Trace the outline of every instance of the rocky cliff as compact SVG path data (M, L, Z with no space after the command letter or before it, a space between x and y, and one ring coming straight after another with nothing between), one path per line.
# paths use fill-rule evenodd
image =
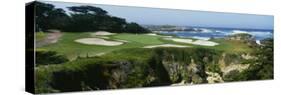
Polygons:
M229 54L221 52L208 49L191 48L187 49L163 48L157 48L150 51L150 56L143 60L133 59L135 58L109 60L109 59L100 57L79 59L79 60L57 66L51 66L47 68L39 67L40 69L37 70L37 78L41 78L43 79L37 79L38 84L42 84L37 86L37 92L44 92L46 91L51 92L60 91L58 92L70 91L93 90L109 89L124 88L157 86L172 85L187 85L192 84L211 83L215 83L224 82L225 76L229 77L228 74L236 71L241 72L249 67L249 64L243 62L250 59L243 57L246 54ZM48 86L43 88L42 85ZM44 89L46 88L51 88L48 90ZM43 77L49 75L47 77Z

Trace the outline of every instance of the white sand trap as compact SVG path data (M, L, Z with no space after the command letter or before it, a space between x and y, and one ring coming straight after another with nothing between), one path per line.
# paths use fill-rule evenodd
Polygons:
M155 36L159 36L165 38L172 38L174 36L171 36L159 35L155 33L148 33L144 35Z
M209 46L213 46L220 45L218 43L210 41L204 40L197 40L193 42L193 43L197 45Z
M160 45L153 45L142 47L145 48L150 48L163 47L175 47L180 48L191 47L189 46L178 45L172 44L164 44Z
M218 43L210 41L204 40L198 40L194 41L191 39L187 39L173 38L174 39L170 39L176 42L186 43L191 44L197 45L208 46L214 46L218 45Z
M170 39L176 42L188 43L192 43L194 41L190 39L183 39L175 38Z
M155 36L159 36L157 34L153 33L147 33L146 35Z
M114 35L116 33L112 33L105 31L98 31L94 33L91 33L92 36L101 36Z
M76 42L89 45L97 45L112 46L117 46L123 44L123 42L115 41L108 41L103 39L97 38L81 38L83 39L78 39L74 41Z

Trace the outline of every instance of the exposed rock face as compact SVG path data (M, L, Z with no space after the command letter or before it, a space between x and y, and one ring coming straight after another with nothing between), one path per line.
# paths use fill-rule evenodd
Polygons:
M200 65L199 67L194 61L194 59L191 59L191 62L185 62L187 63L179 62L171 62L165 61L162 63L167 71L169 75L170 79L172 83L176 83L183 82L183 80L185 84L190 84L194 83L198 84L199 83L203 83L205 81L204 76L201 76L200 73L204 73L204 69L202 72Z
M248 68L249 66L249 64L241 64L241 60L246 60L242 58L244 57L242 57L238 55L237 54L236 58L232 56L232 58L227 58L225 52L223 55L222 53L222 58L220 59L218 63L223 74L224 75L228 74L230 71L237 70L241 72L242 71ZM243 53L242 55L244 55Z
M242 58L247 60L252 59L256 59L256 57L251 55L248 53L246 54L242 54L241 56Z
M224 82L220 74L219 73L211 72L206 72L207 76L208 75L207 79L208 83L223 83Z
M225 67L226 68L221 68L221 69L223 73L224 74L228 74L230 71L237 70L240 72L248 68L249 66L249 64L231 64Z
M249 67L249 64L241 64L241 60L246 60L238 55L235 55L237 57L233 57L234 55L228 55L224 53L221 56L217 61L217 62L218 63L214 63L215 61L208 61L208 57L204 57L200 60L205 60L207 64L214 64L218 64L220 71L221 72L216 72L208 71L204 66L206 65L202 65L199 63L195 63L194 59L192 59L188 62L180 62L168 61L164 61L163 64L168 73L172 83L174 83L171 85L175 85L194 84L198 84L207 82L210 83L219 83L224 82L223 77L228 74L232 71L237 71L241 72Z

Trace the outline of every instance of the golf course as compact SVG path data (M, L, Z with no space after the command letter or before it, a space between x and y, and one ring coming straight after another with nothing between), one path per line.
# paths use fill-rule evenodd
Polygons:
M89 5L66 3L59 3L60 7L55 6L57 3L40 1L36 3L36 19L34 36L35 44L35 64L34 71L35 87L34 92L38 94L45 93L51 93L81 91L103 90L163 86L170 86L217 83L257 80L262 80L273 79L273 39L271 30L235 28L220 28L223 26L213 27L190 27L194 24L187 24L187 19L172 17L177 15L162 11L168 16L165 19L158 16L152 20L146 19L152 17L145 14L137 15L139 11L132 11L120 16L114 16L115 12L109 11L112 7L103 7L103 5ZM200 20L209 16L203 14L201 19L194 19L195 23L210 19ZM161 23L153 24L155 19L161 19ZM190 11L178 11L178 14L187 15L183 13ZM144 8L147 13L155 13L150 10ZM210 26L217 22L205 22ZM130 9L130 7L117 7L121 9ZM151 22L146 24L139 24L143 21ZM161 12L159 8L153 10ZM213 13L221 15L225 13ZM218 24L221 25L232 25L230 24ZM127 17L133 15L133 18ZM133 19L138 19L142 19L134 21ZM64 6L66 4L70 5Z
M62 32L62 37L58 38L58 42L40 47L36 48L39 50L49 50L58 52L59 54L66 55L70 60L74 60L75 59L79 56L81 57L90 56L88 57L101 55L114 51L129 48L144 48L149 46L160 47L175 47L179 46L183 48L209 48L218 50L231 53L248 52L252 51L251 50L246 44L240 41L235 41L220 39L214 39L210 41L201 40L195 39L189 38L191 39L186 39L170 36L145 34L141 34L119 33L113 33L109 35L97 35L95 34L102 33L110 33L108 32L90 32L80 33ZM80 39L84 39L86 38L91 39L95 38L96 39L101 39L105 41L95 40L89 40L88 42L93 44L87 44L87 40L83 42L78 42L76 41ZM199 43L194 44L192 43L187 43L183 42L186 40L191 40L185 42L192 42L201 41L202 45ZM118 42L121 44L113 45L109 45L112 43L106 44L106 40L108 42ZM208 45L207 46L208 42L212 44L213 43L217 43L217 44L213 46ZM171 39L184 40L182 41L174 41ZM39 37L41 36L38 36L43 34L39 34L35 37ZM46 36L49 33L45 33ZM37 39L43 39L41 38L43 37L39 38Z

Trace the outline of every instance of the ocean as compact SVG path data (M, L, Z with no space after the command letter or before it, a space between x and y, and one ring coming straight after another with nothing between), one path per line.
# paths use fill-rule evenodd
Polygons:
M214 28L193 28L195 29L199 29L202 31L158 31L158 33L163 34L169 34L177 36L183 38L192 38L204 40L209 40L211 38L222 38L227 36L230 35L241 33L246 33L251 35L258 41L259 41L266 38L273 38L273 30L268 30L250 29L232 29Z

